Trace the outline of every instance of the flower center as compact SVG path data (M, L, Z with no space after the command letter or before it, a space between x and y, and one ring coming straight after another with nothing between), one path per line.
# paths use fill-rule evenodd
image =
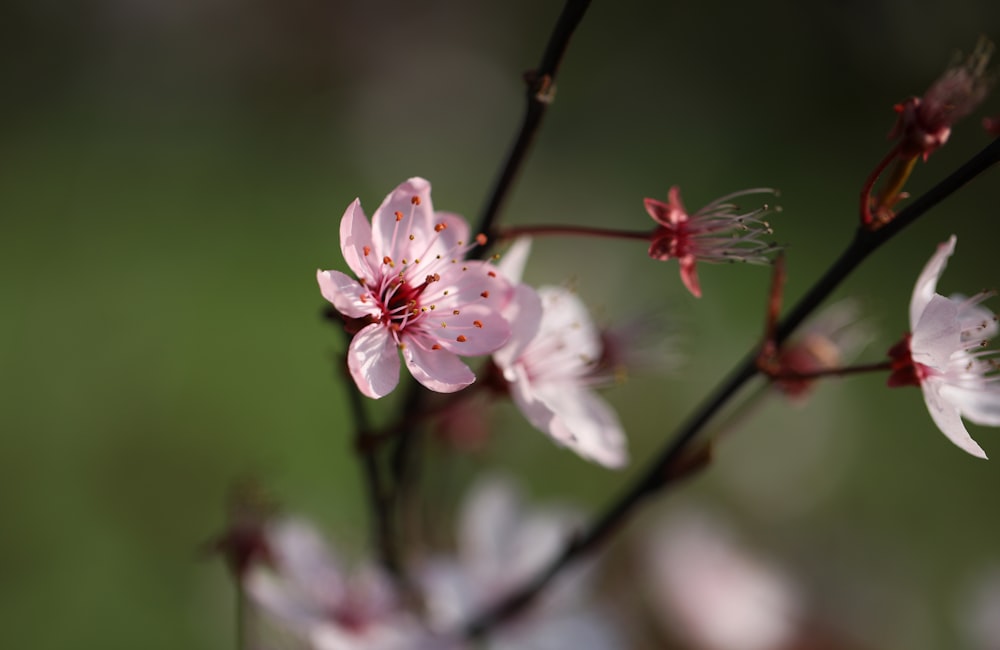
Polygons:
M400 274L392 278L388 283L383 293L382 316L381 321L395 331L400 331L420 317L428 309L421 304L421 296L430 285L440 280L440 275L436 273L426 276L425 281L418 285L408 282L404 275Z
M888 380L888 387L919 386L924 379L931 374L931 369L924 365L913 360L911 350L911 334L907 333L902 340L893 346L887 353L890 358L892 371Z

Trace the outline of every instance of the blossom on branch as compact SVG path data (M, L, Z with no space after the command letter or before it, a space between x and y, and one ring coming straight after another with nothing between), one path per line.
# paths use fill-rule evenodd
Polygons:
M948 298L936 293L937 282L955 248L956 238L954 234L948 241L940 245L919 276L910 303L910 333L889 350L893 371L889 379L889 386L920 385L929 411L936 425L953 443L974 456L986 459L986 454L971 437L962 421L963 417L978 425L1000 426L1000 376L998 372L997 351L982 349L998 331L997 316L980 304L996 292L981 292L969 298L957 295Z
M948 68L942 76L934 82L922 97L913 97L893 107L900 116L889 135L890 140L899 140L898 153L902 158L914 158L921 155L925 162L931 153L946 143L950 135L952 125L972 112L984 99L992 83L992 79L986 72L993 49L993 44L983 39L977 45L976 49L963 61Z
M602 371L602 342L601 335L580 298L568 289L557 287L541 287L537 291L523 284L518 284L507 312L512 326L510 341L493 355L493 359L506 381L514 403L532 425L583 457L608 467L621 467L627 463L628 457L624 432L616 412L593 390L595 386L612 381L613 377ZM519 281L530 244L529 240L519 240L499 264L511 282Z
M688 290L696 297L702 297L695 262L744 262L762 264L769 263L768 255L780 247L764 238L773 234L770 224L763 219L772 209L766 204L748 212L742 212L731 200L742 196L765 193L776 194L775 190L764 188L744 190L721 197L689 215L681 201L679 187L674 186L669 191L667 204L647 197L644 201L647 212L659 225L653 233L648 255L657 260L678 259L681 278Z
M781 346L775 360L775 378L772 386L791 400L802 400L810 394L817 380L806 375L834 370L841 367L858 353L872 338L871 327L860 318L860 306L857 301L847 298L831 305L810 320L800 333Z
M317 271L317 279L323 295L345 318L362 320L347 353L348 368L361 393L372 398L381 398L397 386L399 375L399 349L411 374L428 389L448 394L472 384L476 376L457 356L477 356L493 352L506 342L511 331L501 312L512 292L509 283L487 262L464 259L465 254L485 237L470 242L468 225L460 216L432 210L429 182L413 177L393 190L374 213L370 225L357 198L346 210L340 225L341 247L345 260L357 279L337 270Z

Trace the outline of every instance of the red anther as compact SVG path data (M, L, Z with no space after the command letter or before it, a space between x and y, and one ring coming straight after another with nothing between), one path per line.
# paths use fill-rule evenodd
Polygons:
M464 335L460 335L455 339L459 342L465 342L468 340L467 339Z
M489 296L489 291L484 291L479 295L484 298L488 298Z
M473 324L476 328L482 329L483 327L483 323L479 320L475 320L474 319Z
M434 226L434 230L437 232L440 232L446 229L447 225L444 223L439 223Z
M396 219L397 222L402 220L403 218L403 213L399 211L395 211L395 215Z
M482 246L486 244L488 240L487 236L482 233L480 233L476 235L476 241L478 245Z
M371 253L371 247L367 245L363 247L363 252L366 257Z
M420 197L418 196L413 196L411 199L411 204L416 205L420 205Z

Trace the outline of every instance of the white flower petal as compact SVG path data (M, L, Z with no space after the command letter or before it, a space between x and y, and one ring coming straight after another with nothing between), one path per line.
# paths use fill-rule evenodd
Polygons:
M501 272L513 283L520 283L523 276L523 272L527 262L531 249L532 240L528 237L522 237L517 239L501 257L497 265Z
M386 255L398 264L412 253L416 254L429 245L434 235L434 217L430 195L431 187L429 182L421 178L411 178L394 189L383 201L372 217L372 237L378 261Z
M958 323L958 303L935 293L927 303L912 331L911 346L911 353L914 361L930 366L936 370L944 370L953 352L960 347L960 338L961 334Z
M924 310L935 294L938 281L944 270L950 257L954 251L957 240L956 236L952 235L947 242L940 244L935 252L923 269L915 285L910 304L910 323L911 331L916 331L918 321Z
M503 314L510 324L511 334L507 344L493 354L494 363L506 374L508 370L521 355L538 333L541 322L543 310L541 298L535 290L527 285L519 284L514 288L514 296L510 302L504 310Z
M373 248L371 227L361 207L359 199L355 199L348 207L342 218L340 228L340 239L341 249L349 268L359 277L370 280L376 277L377 262Z
M400 366L396 343L386 327L380 323L374 323L367 326L355 335L348 349L348 366L351 374L362 394L375 399L383 397L392 391L398 383Z
M948 384L942 385L939 391L942 399L946 400L955 406L965 418L976 424L986 426L1000 426L1000 384L984 384L977 387L965 387Z
M475 381L475 374L453 353L444 349L436 350L424 347L413 338L404 339L403 356L407 366L414 378L427 388L435 392L450 393L463 389Z
M323 271L317 269L317 280L324 298L333 304L337 311L346 316L353 318L361 318L365 316L376 316L380 315L380 309L370 297L366 300L362 298L370 295L370 290L360 284L356 279L336 270Z
M280 521L269 536L269 543L280 571L293 583L299 586L315 602L330 605L339 601L344 596L344 584L336 558L317 529L304 521L295 519Z
M922 382L921 386L930 415L940 430L956 445L971 455L981 458L986 459L986 454L981 448L971 437L962 421L959 409L938 392L941 384L932 378Z
M549 434L562 444L572 449L582 456L610 468L623 467L628 461L625 435L617 415L604 400L591 390L557 385L536 386L536 395L555 414L549 426Z

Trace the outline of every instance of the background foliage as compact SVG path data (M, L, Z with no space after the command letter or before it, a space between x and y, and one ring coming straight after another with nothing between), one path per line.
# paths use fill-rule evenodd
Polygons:
M13 1L0 22L0 149L1 279L6 306L0 321L0 635L10 647L219 648L232 642L232 598L220 562L202 560L201 545L222 526L226 490L235 478L256 475L290 507L322 520L343 547L363 551L366 523L341 386L331 361L342 342L322 320L313 269L341 265L336 228L344 207L357 195L369 211L402 179L416 174L432 179L436 207L474 216L521 114L521 73L534 65L559 6L520 0L506 3L213 0L202 2L99 0L77 3ZM508 222L560 221L647 227L641 200L679 183L691 208L744 186L777 185L785 212L774 220L778 239L789 243L789 299L808 286L851 235L860 183L885 150L893 103L923 91L959 49L969 51L982 31L1000 24L996 2L653 3L596 1L570 48L555 104L506 214ZM1000 469L960 453L935 429L916 390L885 391L881 376L825 385L805 407L790 410L775 401L722 446L715 466L665 505L695 498L728 516L755 542L797 569L840 624L875 647L930 648L952 646L962 595L973 574L1000 561L1000 523L991 515ZM680 331L686 362L675 375L634 381L614 390L637 460L652 450L759 334L768 275L766 269L715 267L701 271L705 300L686 296L673 268L647 260L641 244L575 241L540 241L527 279L552 283L569 278L604 319L662 310ZM946 292L998 285L995 171L954 197L861 268L842 291L862 298L880 333L866 353L876 359L904 331L911 284L936 243L957 232L960 246L941 288ZM521 474L537 495L561 495L592 507L605 501L625 479L560 451L502 407L498 450L463 467L494 462ZM926 188L987 141L972 117L913 179L910 190ZM1000 455L993 433L973 428L988 454ZM648 511L636 523L637 531L657 518Z

